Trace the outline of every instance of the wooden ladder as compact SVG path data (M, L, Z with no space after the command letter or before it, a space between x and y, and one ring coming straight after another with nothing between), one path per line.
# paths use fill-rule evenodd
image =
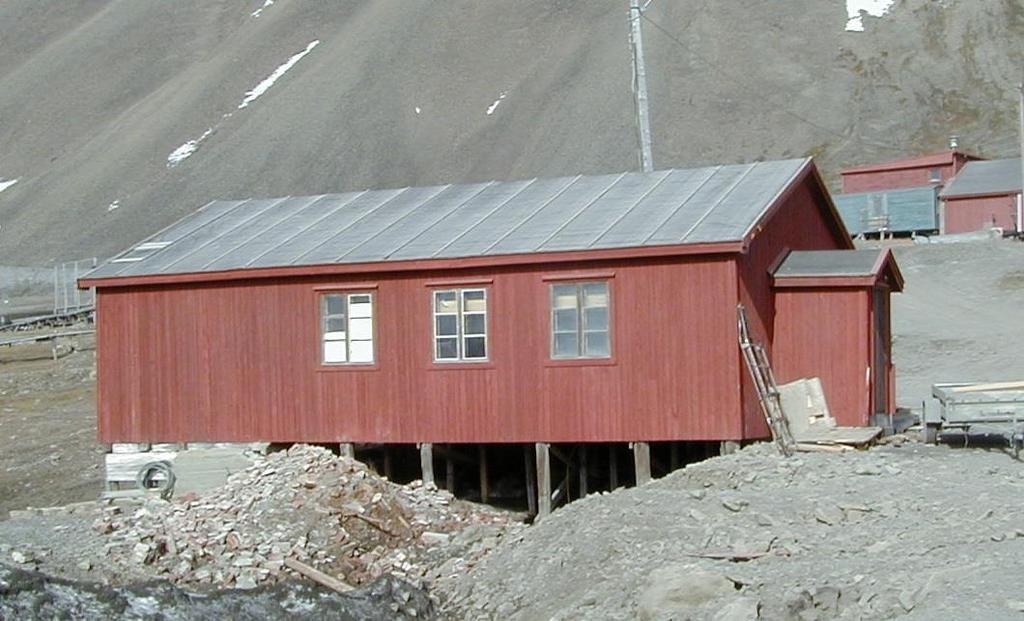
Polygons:
M758 393L760 405L775 442L780 452L787 457L791 456L796 447L796 443L789 429L788 423L783 413L778 387L764 347L751 339L745 308L741 303L738 307L738 327L740 348Z

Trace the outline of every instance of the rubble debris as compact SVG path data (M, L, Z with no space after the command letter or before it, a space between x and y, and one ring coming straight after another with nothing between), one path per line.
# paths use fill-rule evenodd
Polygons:
M208 494L168 501L149 496L133 507L109 505L93 523L93 530L109 538L106 563L152 569L150 573L187 587L252 588L299 575L289 568L289 558L354 587L388 574L414 581L432 581L440 571L458 571L445 561L455 557L468 564L497 545L498 540L522 527L509 513L453 499L450 493L427 488L418 482L402 487L374 474L362 463L318 447L297 445L285 452L274 453L228 478L226 485Z
M0 619L75 619L102 621L109 619L162 619L173 620L212 619L311 620L328 618L382 621L434 618L434 606L426 592L392 576L385 576L349 593L341 594L311 583L293 581L243 591L232 589L197 596L165 581L155 581L122 587L113 587L46 576L40 573L0 565Z

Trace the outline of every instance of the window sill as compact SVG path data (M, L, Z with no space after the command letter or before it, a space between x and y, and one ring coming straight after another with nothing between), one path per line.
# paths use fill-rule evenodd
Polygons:
M571 358L567 359L549 359L544 362L544 367L577 367L600 366L616 366L618 361L614 358Z
M468 361L461 361L457 362L435 362L430 365L427 370L432 371L461 370L480 370L495 369L495 364L491 361L470 362Z
M326 365L322 364L317 366L316 371L329 373L336 372L357 372L380 371L380 366L375 363L373 364L342 364Z

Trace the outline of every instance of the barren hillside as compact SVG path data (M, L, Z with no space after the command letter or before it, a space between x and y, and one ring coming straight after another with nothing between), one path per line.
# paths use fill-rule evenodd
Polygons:
M0 13L0 264L44 264L60 259L111 254L214 198L310 194L362 188L619 171L636 167L625 0L477 2L254 0L4 0ZM777 2L686 0L653 0L643 22L651 92L655 165L660 168L814 154L828 174L845 165L944 147L947 134L960 133L963 145L989 156L1011 155L1015 148L1015 87L1024 58L1024 9L1018 0L896 0L884 15L863 17L864 32L847 31L847 3L842 0Z

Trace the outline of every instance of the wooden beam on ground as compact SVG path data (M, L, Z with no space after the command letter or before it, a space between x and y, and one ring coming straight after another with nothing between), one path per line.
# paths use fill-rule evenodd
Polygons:
M535 443L537 482L538 518L544 517L550 514L552 506L551 502L552 498L549 444L545 443Z
M635 476L636 485L641 485L651 480L650 456L649 444L646 442L633 442L632 449L634 454Z
M487 503L489 498L488 474L487 465L487 459L486 446L482 444L478 445L479 461L479 470L480 488L481 502Z
M524 445L525 484L528 510L530 515L537 515L537 501L535 493L536 487L536 480L534 474L534 463L535 459L533 453L528 445Z
M578 469L579 485L579 497L582 498L586 496L588 492L588 477L587 454L587 444L579 444L579 465Z
M421 475L421 479L425 485L436 485L434 476L433 461L433 452L431 443L422 443L418 446L420 455Z
M287 567L308 578L326 587L341 593L345 593L353 590L352 586L293 558L289 557L283 562Z

